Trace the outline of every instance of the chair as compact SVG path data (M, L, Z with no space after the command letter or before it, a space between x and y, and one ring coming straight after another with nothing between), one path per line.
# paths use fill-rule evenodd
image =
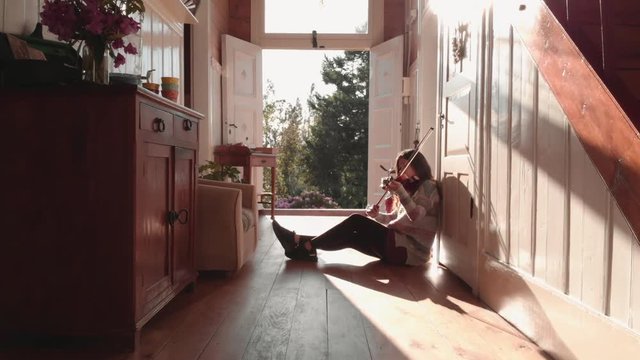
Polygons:
M257 245L258 235L258 212L256 198L256 190L254 185L199 179L196 192L197 211L196 216L196 237L195 248L196 266L199 271L212 270L219 270L233 272L240 270L243 265L254 253Z

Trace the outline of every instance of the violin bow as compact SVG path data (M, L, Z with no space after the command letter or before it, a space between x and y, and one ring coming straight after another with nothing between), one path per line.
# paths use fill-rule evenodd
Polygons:
M413 154L407 162L400 173L397 175L396 179L403 175L404 173L410 165L411 163L417 155L421 147L428 137L433 133L434 129L433 127L430 127L426 134L423 137L420 141L415 147L414 150L415 150ZM377 206L383 199L389 191L390 190L385 190L385 191L378 201L375 205Z

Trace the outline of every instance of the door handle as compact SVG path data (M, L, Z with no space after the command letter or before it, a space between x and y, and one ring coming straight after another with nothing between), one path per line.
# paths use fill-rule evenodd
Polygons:
M227 125L230 127L237 128L239 127L234 123L232 123Z
M189 211L186 209L181 209L181 210L177 212L177 215L176 220L181 224L187 224L189 220ZM184 219L183 217L184 214Z
M170 226L174 225L176 221L181 224L187 224L189 220L189 213L188 209L182 209L176 212L175 210L170 210L167 215L167 220Z
M446 118L444 114L442 113L440 113L439 118L438 116L440 123L441 129L443 129L445 124Z
M176 220L178 220L179 216L179 214L173 210L170 210L167 215L167 221L171 227L172 226L173 226Z

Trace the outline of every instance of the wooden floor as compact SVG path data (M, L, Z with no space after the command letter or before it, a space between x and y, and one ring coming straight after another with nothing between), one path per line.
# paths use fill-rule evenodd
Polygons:
M113 360L158 359L184 360L195 359L299 359L303 360L326 359L348 360L373 359L549 359L535 345L475 298L464 284L445 269L434 265L417 268L388 266L354 251L319 252L319 263L288 261L272 232L269 217L260 216L260 240L256 254L238 273L231 275L211 273L201 274L194 292L180 294L142 329L140 346L134 353L110 352L79 344L51 344L39 347L16 346L0 350L0 359L106 359ZM281 223L301 233L316 234L341 219L333 217L276 216Z

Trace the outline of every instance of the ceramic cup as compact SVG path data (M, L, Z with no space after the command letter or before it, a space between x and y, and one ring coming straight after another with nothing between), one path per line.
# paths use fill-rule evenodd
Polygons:
M168 83L162 83L162 90L170 90L177 91L179 90L179 86L178 84Z
M164 88L161 92L162 96L168 99L173 101L177 101L179 94L179 92L174 90L164 90Z
M161 80L162 84L174 84L179 86L180 80L179 82L179 78L175 77L161 77Z

